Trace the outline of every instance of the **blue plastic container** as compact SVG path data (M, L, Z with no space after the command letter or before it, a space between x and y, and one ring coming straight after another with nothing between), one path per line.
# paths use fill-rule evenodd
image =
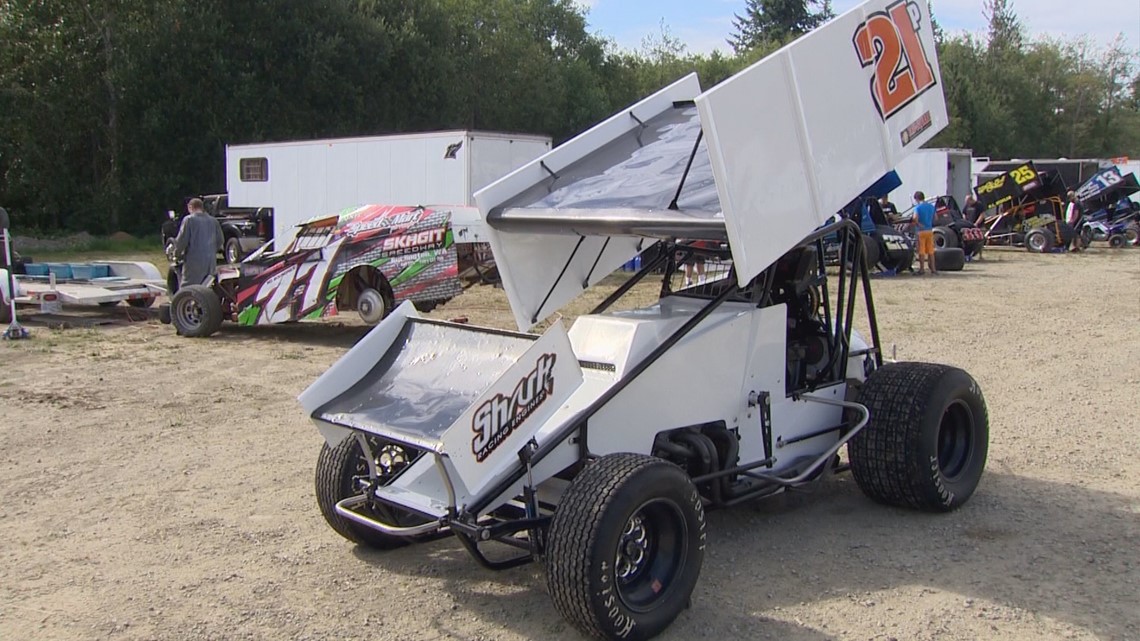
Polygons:
M70 264L60 263L47 263L49 273L54 274L57 279L72 279L72 270Z
M48 265L44 263L29 263L24 265L26 274L30 276L41 276L46 277L49 273Z

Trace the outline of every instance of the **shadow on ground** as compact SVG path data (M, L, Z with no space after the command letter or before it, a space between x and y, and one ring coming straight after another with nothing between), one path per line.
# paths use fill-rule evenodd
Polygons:
M880 506L865 499L849 476L830 481L798 495L711 514L709 547L693 604L661 638L763 638L814 641L831 638L820 631L764 616L774 609L855 593L919 586L985 600L1053 618L1087 630L1101 638L1133 638L1140 632L1140 615L1132 598L1113 600L1105 596L1127 594L1140 569L1134 543L1140 539L1140 502L1120 495L1011 475L990 473L968 506L952 514L927 514ZM525 636L540 628L553 638L579 639L579 635L550 607L540 567L534 565L494 574L477 566L454 541L444 540L384 553L356 548L359 561L399 574L437 577L458 606L480 619ZM496 585L496 595L479 592L488 581ZM431 622L442 632L447 631L444 621ZM504 600L502 589L513 594Z

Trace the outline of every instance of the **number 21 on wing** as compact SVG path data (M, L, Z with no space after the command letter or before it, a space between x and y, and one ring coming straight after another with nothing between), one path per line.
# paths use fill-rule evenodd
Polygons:
M871 80L871 93L880 115L884 121L936 84L933 68L929 62L920 35L922 12L914 0L901 0L887 7L886 11L871 14L855 31L853 43L862 67L874 66L874 74Z

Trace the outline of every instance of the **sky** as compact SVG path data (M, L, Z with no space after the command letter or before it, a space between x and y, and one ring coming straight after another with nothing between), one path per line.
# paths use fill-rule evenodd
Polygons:
M709 53L715 49L731 52L725 38L732 32L733 13L743 13L745 0L578 0L580 4L587 7L590 30L613 40L622 48L637 49L646 35L659 34L662 19L671 34L685 43L691 53ZM1140 49L1140 0L1012 0L1013 7L1030 36L1045 35L1065 38L1087 35L1094 44L1103 48L1122 32L1129 48ZM968 32L985 33L986 20L982 14L983 0L933 0L934 16L947 33ZM859 4L861 0L832 0L833 10L838 15Z

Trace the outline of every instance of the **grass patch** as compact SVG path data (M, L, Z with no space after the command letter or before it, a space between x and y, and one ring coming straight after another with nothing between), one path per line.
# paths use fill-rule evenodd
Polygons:
M87 262L101 260L126 260L151 262L161 269L167 264L159 236L141 238L113 238L107 237L93 238L89 241L64 250L54 251L33 251L21 252L28 254L38 262Z

